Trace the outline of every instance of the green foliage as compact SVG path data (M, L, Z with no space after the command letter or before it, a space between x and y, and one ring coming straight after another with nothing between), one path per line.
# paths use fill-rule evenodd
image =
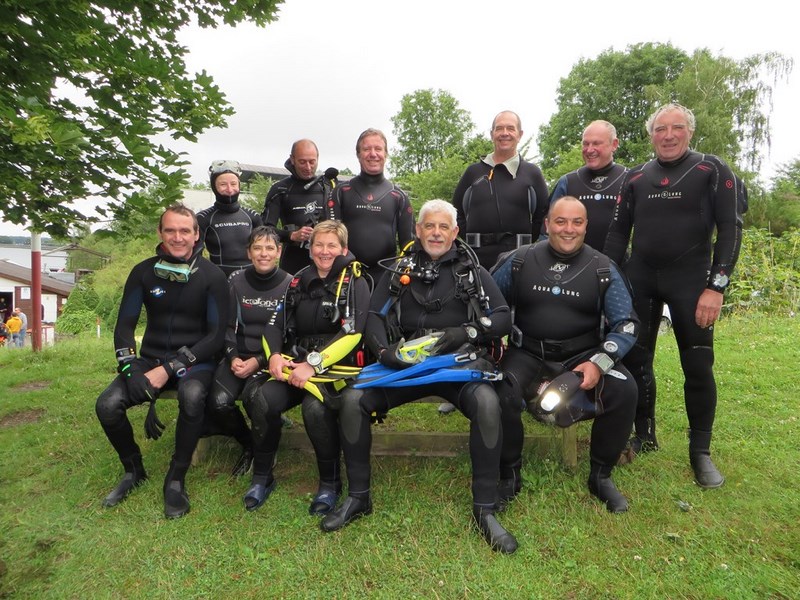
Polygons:
M112 257L106 266L80 279L71 293L57 322L58 329L71 333L95 329L95 318L100 317L103 329L114 330L125 282L133 266L152 255L156 244L151 235L148 239L128 240L122 245L107 238L96 239L91 237L84 242L88 245L92 245L96 242L96 247L106 249ZM140 321L140 327L147 322L143 311ZM66 317L67 321L62 327L62 321ZM87 326L81 329L81 323Z
M739 61L713 55L706 49L696 50L691 56L668 44L647 43L630 46L623 52L607 50L594 59L581 60L560 83L557 98L558 109L549 122L540 128L539 145L543 167L548 173L563 174L570 170L561 165L570 149L579 146L582 130L592 120L604 118L616 126L620 143L617 158L621 164L635 165L651 158L651 146L645 127L646 120L656 107L674 100L691 108L697 117L697 128L691 145L695 149L720 156L732 165L758 172L762 154L758 151L771 140L769 118L773 85L790 74L793 64L792 60L777 53L754 55Z
M726 310L737 312L748 311L784 315L793 315L800 312L800 229L790 229L778 238L765 229L749 228L743 231L742 249L730 287L726 295Z
M668 44L647 43L630 46L624 52L607 50L594 59L582 59L572 69L567 77L561 79L556 100L558 108L548 123L540 128L538 141L542 168L548 170L561 163L563 154L580 143L583 129L593 120L603 119L615 124L620 142L617 158L623 164L636 164L650 155L650 145L644 130L644 124L652 109L652 104L645 94L645 89L673 79L679 74L688 58L685 52Z
M96 327L96 315L94 311L86 310L73 310L68 313L62 314L58 319L56 326L56 332L59 334L78 334L93 331Z
M443 158L449 149L463 147L468 136L474 128L474 124L468 112L460 108L457 100L447 91L427 89L404 95L401 101L401 111L392 118L393 132L398 139L399 149L393 151L390 159L393 171L398 176L430 170L438 159Z
M457 184L468 165L477 161L493 151L493 143L484 136L480 135L472 138L462 147L455 147L448 149L445 156L435 160L431 169L415 173L410 172L395 178L396 182L409 194L414 208L417 212L424 202L431 199L441 199L450 200Z
M148 213L147 199L133 191L155 181L164 186L164 203L179 199L181 186L186 182L185 161L177 154L151 141L158 133L194 141L200 133L213 126L222 127L233 112L220 89L205 72L190 74L185 65L186 50L176 36L185 25L196 21L202 28L252 21L262 26L275 18L279 0L200 0L154 0L144 3L127 3L114 0L12 0L4 3L0 40L0 70L4 77L0 92L0 211L7 222L32 225L35 230L63 236L73 224L91 220L69 205L71 201L92 196L118 200L130 193L129 206ZM97 209L102 215L117 214L114 206Z
M246 193L243 198L240 195L240 203L244 206L250 208L260 214L264 209L264 202L269 190L276 181L271 178L265 177L257 173L247 184L246 189Z

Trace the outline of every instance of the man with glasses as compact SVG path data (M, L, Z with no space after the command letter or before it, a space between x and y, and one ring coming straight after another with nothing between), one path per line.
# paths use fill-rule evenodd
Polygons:
M216 199L214 205L199 212L197 218L201 240L209 254L210 260L224 271L226 276L237 270L245 268L251 264L247 254L248 239L253 229L262 225L262 218L254 211L240 205L239 200L241 168L238 162L229 160L215 160L210 167L210 185Z
M198 439L203 429L206 398L216 366L215 357L222 349L229 301L228 286L223 272L203 257L198 224L194 212L180 203L166 208L159 221L158 232L161 242L156 249L156 256L146 259L133 268L125 284L114 335L118 375L96 400L96 412L105 433L123 465L125 472L121 482L104 498L103 505L109 507L117 505L147 479L140 449L134 438L133 430L126 413L129 408L149 402L150 406L145 422L145 437L158 439L164 427L155 414L155 400L164 389L177 389L178 413L175 436L175 450L164 484L164 510L167 518L178 518L189 512L190 506L184 480ZM138 353L135 332L143 306L146 312L147 323Z

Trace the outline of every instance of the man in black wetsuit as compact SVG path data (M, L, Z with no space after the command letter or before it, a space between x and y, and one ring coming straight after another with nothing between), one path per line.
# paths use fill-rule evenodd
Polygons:
M553 189L549 199L550 203L564 196L572 196L577 198L586 206L588 221L585 243L595 250L602 251L615 208L617 197L627 169L613 161L615 151L619 144L615 127L607 121L598 120L590 123L585 129L582 136L582 157L586 165L561 177Z
M147 479L140 450L125 411L149 401L151 407L144 424L147 437L159 438L163 427L155 415L155 402L162 389L176 389L179 409L175 435L175 450L164 484L164 511L168 518L182 517L191 508L183 482L203 427L206 398L216 365L215 356L223 346L229 294L227 283L222 271L203 257L195 213L180 203L166 209L160 220L158 230L161 241L154 256L136 265L129 275L124 288L114 338L119 374L97 399L96 413L107 437L119 456L125 470L122 480L105 498L103 506L115 506ZM143 305L146 311L147 323L137 358L135 332Z
M323 177L316 179L316 172L318 165L318 150L316 144L308 139L300 139L292 145L290 155L284 166L290 171L291 175L275 183L270 189L266 197L262 217L264 224L277 227L280 220L281 227L278 231L283 248L280 265L283 270L292 274L311 264L308 243L313 227L318 222L337 217L331 197L336 182Z
M503 446L500 467L499 502L504 505L517 495L522 487L521 470L524 433L520 414L527 400L529 412L542 420L552 419L562 427L580 420L593 419L590 452L589 492L605 503L609 512L618 513L627 511L628 504L609 476L626 444L636 410L637 392L633 377L619 362L636 341L638 322L626 282L615 264L583 242L587 226L586 208L577 198L566 196L552 202L546 221L548 240L516 250L493 274L500 290L509 301L515 321L510 345L501 362L504 378L496 385L502 408ZM577 372L582 379L578 390L554 409L551 416L542 412L535 399L541 386L568 371Z
M379 260L393 257L397 254L398 244L401 249L414 239L414 220L413 209L406 193L384 176L384 168L387 155L387 143L385 135L379 130L370 128L361 133L357 141L356 150L361 169L360 174L338 187L335 192L336 204L342 221L349 231L349 248L356 258L370 269L373 277L379 277L376 267Z
M658 449L655 431L655 406L656 386L653 361L663 303L669 307L685 380L684 397L689 425L689 455L696 482L703 488L717 488L725 481L710 457L710 446L717 399L714 375L713 326L720 314L724 294L740 251L742 228L742 187L728 166L716 156L702 154L688 149L696 125L693 113L682 105L668 104L656 110L646 123L657 158L629 170L622 189L604 251L614 260L622 260L633 228L631 256L623 267L633 287L635 309L641 320L641 331L636 347L625 357L625 363L637 380L639 397L631 448L636 453Z
M396 357L398 348L404 341L435 331L444 331L437 344L440 355L456 352L467 342L478 348L489 347L510 331L510 316L506 303L488 272L479 265L472 252L457 236L456 216L454 207L445 200L432 200L423 205L416 225L417 241L379 281L373 294L364 339L382 364L395 369L409 366ZM454 404L470 421L470 447L474 522L487 542L497 551L510 554L517 549L517 540L496 521L495 508L502 436L499 401L492 385L485 381L447 381L439 377L438 382L404 387L347 388L343 394L340 413L341 439L349 485L349 494L340 507L327 515L320 525L325 532L341 529L354 519L372 512L370 451L372 439L370 424L371 414L381 415L393 408L426 396L441 396ZM489 355L477 361L493 365Z
M237 270L250 266L250 261L247 255L248 240L252 230L262 224L261 216L252 210L241 206L238 201L239 195L241 168L238 162L227 160L217 160L209 167L211 188L216 200L213 206L207 208L197 213L197 219L200 230L200 240L208 251L210 260L224 271L226 276Z
M491 137L495 150L482 160L469 166L462 176L455 190L452 201L457 210L460 235L473 247L482 265L488 269L492 267L501 253L538 238L547 209L547 186L539 167L523 159L517 149L523 133L519 116L512 111L503 111L496 116L492 124Z

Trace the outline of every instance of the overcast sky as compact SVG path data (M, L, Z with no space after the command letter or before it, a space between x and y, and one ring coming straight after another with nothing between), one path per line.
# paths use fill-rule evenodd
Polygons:
M534 136L555 111L556 88L578 60L594 58L606 49L624 50L628 45L643 42L669 42L689 53L703 46L737 60L753 54L777 51L800 63L800 36L786 3L773 0L722 3L681 0L647 3L629 0L602 3L584 1L540 3L529 0L407 0L388 2L360 0L285 0L277 21L263 29L248 25L210 30L191 28L179 37L190 50L187 63L192 71L206 70L215 80L237 112L226 128L207 131L196 144L169 142L172 148L187 153L192 181L206 181L208 166L213 159L230 158L244 163L282 166L293 140L309 136L320 146L320 169L332 166L359 171L354 146L358 134L369 126L383 129L393 146L391 117L399 111L401 97L418 89L433 88L449 91L470 114L478 129L487 133L494 115L502 109L514 110L521 116L525 137ZM766 175L772 175L775 167L799 156L795 115L800 103L800 67L798 63L789 82L779 81L775 89L771 155L764 160ZM0 224L0 235L11 231Z

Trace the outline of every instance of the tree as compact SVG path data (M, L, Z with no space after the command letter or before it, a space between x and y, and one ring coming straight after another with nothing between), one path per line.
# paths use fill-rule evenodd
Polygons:
M155 0L133 3L110 0L8 0L0 11L0 67L5 74L0 96L0 211L6 220L56 235L65 235L71 224L93 220L68 205L78 198L97 197L104 201L130 195L129 207L146 210L145 201L135 190L158 181L164 188L164 202L176 201L188 177L178 154L152 141L154 135L165 134L193 141L208 127L222 126L233 111L219 89L205 72L189 74L184 63L186 48L178 43L176 33L195 19L202 28L236 24L249 20L261 26L274 19L280 0ZM102 216L115 210L97 207Z
M467 166L492 152L493 148L492 142L483 135L479 135L472 138L462 147L449 149L444 156L434 161L431 169L398 177L397 182L402 188L408 192L416 212L425 201L436 198L450 200L457 184Z
M754 203L751 198L750 206L752 211L755 203L756 212L763 212L762 221L757 223L760 227L768 228L771 233L778 236L783 235L787 230L800 228L800 159L795 159L789 163L781 165L772 180L772 189L767 195Z
M463 147L475 126L467 110L461 109L457 100L448 92L441 90L425 89L404 95L401 101L401 110L392 118L393 132L399 142L399 149L393 151L391 159L392 170L398 175L420 172L431 169L435 161L444 157L448 149Z
M652 156L649 138L644 126L647 118L658 105L674 100L691 108L697 117L698 125L692 146L701 151L716 154L742 169L757 170L760 165L759 147L769 143L769 115L772 87L780 77L787 77L793 65L791 60L776 53L751 56L738 62L725 57L715 57L706 49L696 50L691 56L668 44L646 44L630 45L625 52L608 50L591 60L581 60L560 83L557 98L558 109L549 122L540 128L539 143L543 169L560 175L567 171L559 167L565 154L580 144L582 129L594 119L606 119L616 126L620 143L617 158L621 163L632 165L646 161Z

